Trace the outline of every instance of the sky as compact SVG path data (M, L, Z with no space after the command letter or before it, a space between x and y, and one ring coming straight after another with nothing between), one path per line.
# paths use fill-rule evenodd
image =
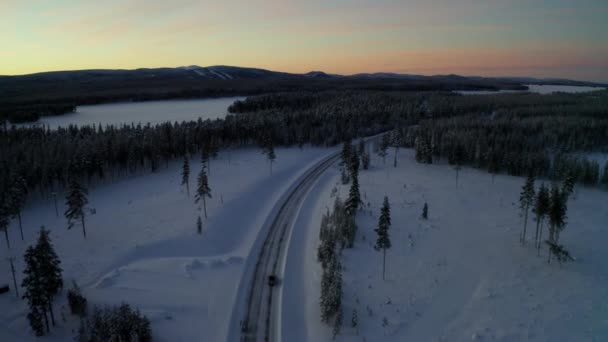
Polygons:
M96 69L128 69L151 67L230 65L262 68L297 73L320 70L330 73L391 72L428 75L453 73L465 75L558 77L608 82L608 0L302 0L173 0L169 1L151 0L0 0L0 75L13 75L55 70Z

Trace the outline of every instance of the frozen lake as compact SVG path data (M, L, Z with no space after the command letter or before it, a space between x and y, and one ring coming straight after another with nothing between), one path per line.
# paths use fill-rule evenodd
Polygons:
M59 116L53 116L43 117L37 122L23 125L34 126L44 125L54 129L61 126L76 125L80 126L101 124L103 126L107 125L159 123L169 121L174 122L189 121L201 119L213 119L226 117L227 109L234 101L243 99L243 97L228 97L224 98L185 100L176 100L120 103L78 106L76 112Z
M556 85L539 85L530 84L526 85L529 89L528 91L531 92L543 94L549 94L557 92L574 93L588 92L592 91L603 90L606 88L598 87L578 86ZM490 91L482 90L480 91L455 91L458 93L464 95L481 95L503 93L511 93L526 92L519 90L510 90Z

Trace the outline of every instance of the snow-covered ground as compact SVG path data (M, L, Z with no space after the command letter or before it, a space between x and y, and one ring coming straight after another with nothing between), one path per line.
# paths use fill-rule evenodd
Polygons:
M23 126L47 126L54 129L60 126L76 125L80 126L101 124L102 126L109 125L149 123L154 124L166 122L168 117L175 122L198 120L200 118L204 120L222 118L227 114L227 108L238 99L242 101L243 97L228 97L221 98L186 100L176 100L118 103L78 106L76 112L58 116L51 116L43 117L35 123L20 124Z
M385 168L377 155L372 158L372 169L360 171L361 194L366 207L357 216L358 234L355 248L343 252L344 326L338 341L608 341L608 249L608 192L597 189L577 188L575 198L569 201L567 226L560 239L576 258L576 262L560 267L557 263L547 264L545 248L538 258L530 242L523 248L517 240L523 224L518 211L518 200L523 178L500 175L494 179L487 173L468 168L462 169L456 187L455 172L450 166L442 164L427 165L415 163L413 150L400 150L398 168L392 168L392 149ZM331 341L331 328L321 324L318 304L321 270L315 259L321 216L333 202L332 188L336 187L344 199L349 187L339 184L339 172L334 168L319 182L317 191L302 208L302 217L295 228L286 267L295 278L285 280L283 307L283 341ZM390 231L392 247L387 253L387 279L382 281L382 254L374 249L375 231L384 195L390 198L392 225ZM351 327L352 310L357 310L359 324L357 329ZM429 221L420 217L425 201L429 206ZM532 236L534 222L529 220L528 242ZM298 243L306 247L302 250L294 247Z
M124 301L138 308L151 319L155 341L198 341L203 337L209 341L225 341L231 321L233 306L246 264L256 258L249 256L260 229L279 199L308 166L321 159L333 150L324 148L276 149L277 158L271 177L267 159L256 149L222 152L218 158L211 161L209 179L213 197L208 203L209 220L203 220L203 235L196 234L197 207L180 186L181 162L175 162L158 173L126 179L112 184L102 184L90 189L89 204L97 213L87 217L87 240L83 240L80 226L67 231L62 198L57 218L52 200L36 200L28 205L23 214L25 241L20 240L16 223L12 223L10 230L12 248L8 252L3 240L0 246L0 283L13 283L5 257L15 255L18 281L22 280L23 252L27 246L34 243L39 227L44 224L50 230L55 249L62 262L67 289L75 279L92 304L117 304ZM13 293L0 295L0 341L34 341L25 317L27 310L25 301L17 300ZM45 340L56 341L70 340L78 322L67 313L64 291L54 307L68 318ZM198 158L191 161L191 193L195 187L196 177L200 168Z

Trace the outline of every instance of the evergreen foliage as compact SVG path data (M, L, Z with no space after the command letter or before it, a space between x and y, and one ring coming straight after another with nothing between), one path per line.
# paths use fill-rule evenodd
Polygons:
M377 234L377 239L374 248L377 250L382 250L383 254L383 264L382 268L383 280L385 279L385 270L386 250L391 247L391 243L389 235L389 229L391 225L390 211L390 207L388 197L385 196L381 210L378 226L375 230Z
M206 198L212 198L211 193L211 188L209 187L205 164L203 163L201 170L198 177L198 184L196 193L195 198L195 203L199 203L202 198L203 203L204 211L205 218L207 218Z
M95 307L92 311L91 317L82 321L76 340L82 342L117 341L144 342L152 342L152 333L149 320L137 310L133 310L129 305L124 303L117 307L107 307L103 308Z
M422 219L427 220L428 218L428 206L426 202L425 203L423 207L422 214L422 216L421 214Z
M83 231L83 235L86 240L85 214L84 211L85 207L88 203L87 194L87 190L81 186L79 182L74 179L71 179L68 191L66 198L66 203L67 209L64 214L68 221L68 229L71 229L74 225L74 220L80 219Z
M82 294L78 286L74 281L72 288L69 289L67 295L68 303L71 313L80 317L85 317L87 313L87 304L88 306L87 300Z
M540 247L542 239L542 235L543 221L547 216L549 211L550 203L550 198L549 191L545 185L541 184L536 196L533 209L533 213L535 214L536 227L535 240L535 245L538 251Z
M189 179L190 173L189 160L188 156L185 156L184 158L181 175L182 177L181 185L184 186L185 184L187 191L187 195L190 196L189 187Z
M534 186L534 177L528 176L522 188L519 201L520 203L520 208L522 215L524 218L524 224L522 232L520 235L520 242L525 245L526 239L526 234L528 218L529 211L530 207L534 204L535 193Z

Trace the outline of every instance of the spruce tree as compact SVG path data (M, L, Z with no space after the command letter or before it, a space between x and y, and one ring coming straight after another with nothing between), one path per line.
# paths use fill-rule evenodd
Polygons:
M548 213L550 225L550 230L549 241L558 244L559 242L559 237L561 232L565 226L567 217L566 212L567 210L565 201L566 197L560 190L557 186L554 185L551 190L549 211Z
M533 209L533 213L535 214L536 225L536 229L535 240L537 250L539 251L541 246L543 222L548 213L549 208L550 204L549 191L543 183L537 193Z
M529 209L533 205L534 201L535 192L534 187L534 178L530 175L526 180L522 188L520 195L520 209L524 218L524 223L523 230L520 236L520 242L525 245L526 239L526 234L528 217Z
M340 308L337 313L335 319L332 333L333 337L332 339L335 340L338 335L340 334L341 328L343 324L343 310L344 309Z
M87 194L87 190L79 184L80 183L73 178L70 182L67 196L66 197L66 201L67 209L64 214L68 221L68 229L71 229L74 225L74 220L80 219L82 225L83 235L86 240L85 214L84 213L85 206L88 204Z
M197 219L196 225L197 227L197 232L198 234L202 234L202 221L200 215L199 215Z
M8 208L13 218L17 218L21 236L22 240L24 240L24 237L22 223L21 212L27 198L28 189L25 180L21 175L16 175L13 179L11 187L9 191L8 200Z
M390 139L389 134L384 134L382 137L381 141L379 146L378 155L383 158L383 164L385 165L388 147L390 146Z
M344 141L343 144L341 154L341 160L340 164L346 167L347 167L351 160L353 152L352 149L351 141Z
M198 184L197 191L195 197L195 203L199 203L202 198L204 210L205 219L207 217L206 202L206 198L212 198L211 191L208 183L208 179L204 162L198 177Z
M55 325L54 313L53 311L52 302L54 298L60 291L63 287L62 270L60 267L60 261L53 248L49 235L49 231L42 227L41 228L35 251L38 262L39 278L45 285L44 287L45 297L48 301L48 307L53 325Z
M565 197L567 201L568 197L574 192L575 179L572 173L568 172L564 179L563 185L562 188L562 193Z
M41 336L48 332L50 328L46 311L49 306L49 301L47 297L46 285L41 275L40 266L40 259L34 247L30 246L26 250L24 257L25 262L24 277L22 282L22 286L25 290L23 299L27 299L30 310L28 317L31 326L37 336Z
M607 160L604 166L603 174L601 178L600 182L604 187L608 187L608 162Z
M274 147L272 143L271 142L267 148L267 157L269 161L270 165L270 173L272 176L272 168L273 164L276 159L276 155L274 149Z
M368 170L370 165L370 157L366 150L361 155L361 159L362 167L364 170Z
M182 169L182 174L181 172L182 177L181 186L185 185L187 190L187 194L189 198L189 182L190 170L188 156L185 156L184 159Z
M428 218L428 206L426 202L425 203L423 207L422 214L422 219L427 220Z
M4 232L7 248L10 249L10 241L8 233L9 226L10 222L9 217L9 211L7 207L7 205L5 205L3 196L0 193L0 230Z
M390 207L388 197L385 196L379 219L378 227L375 230L378 236L375 246L374 246L376 250L383 250L383 264L382 268L383 280L385 279L385 262L386 250L391 247L391 243L389 235L389 229L391 225L390 211Z

